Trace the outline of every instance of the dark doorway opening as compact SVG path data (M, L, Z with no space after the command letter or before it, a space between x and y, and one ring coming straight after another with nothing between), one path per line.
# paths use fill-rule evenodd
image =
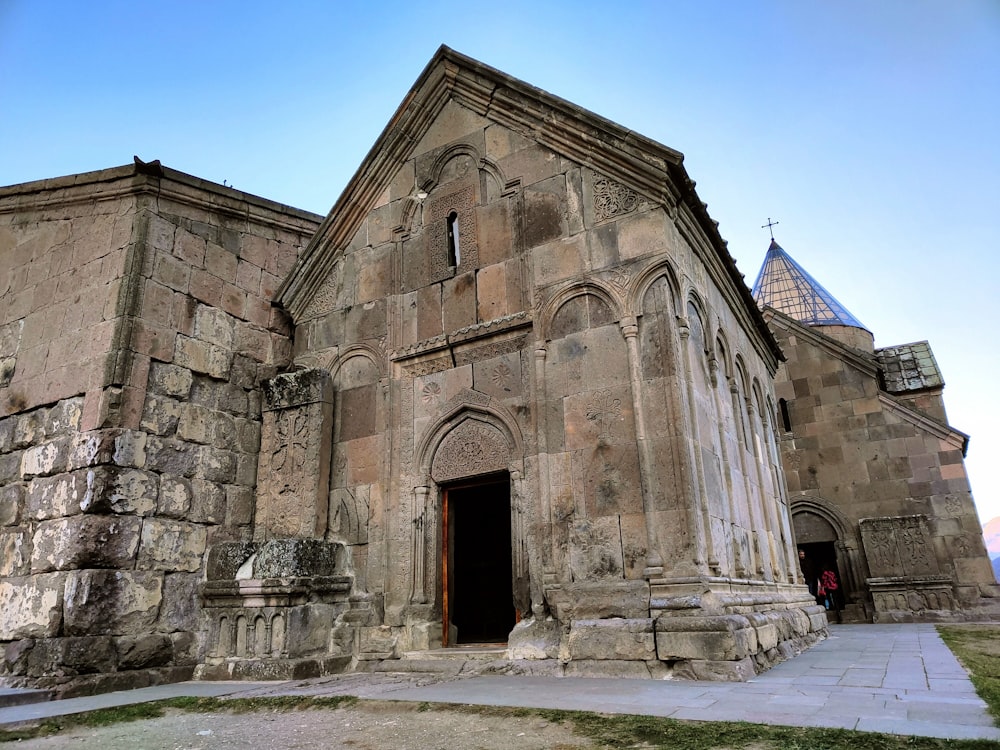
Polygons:
M474 483L454 485L444 488L442 507L443 548L442 553L443 611L443 646L505 643L516 622L516 613L513 600L511 517L509 478L505 472Z
M806 556L803 571L808 579L811 573L814 582L818 580L824 570L828 569L834 572L838 586L837 590L831 593L830 600L831 608L839 612L844 606L844 594L843 579L837 564L836 548L834 542L827 541L799 544L798 549L804 551ZM810 591L814 593L815 582L810 587ZM807 584L812 583L807 579ZM818 597L818 603L822 603Z

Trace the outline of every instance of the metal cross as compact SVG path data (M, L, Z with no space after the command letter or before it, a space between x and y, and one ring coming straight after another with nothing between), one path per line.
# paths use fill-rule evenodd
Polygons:
M770 232L771 237L772 241L774 238L773 231L772 227L780 223L781 222L775 221L771 221L770 217L768 217L768 223L762 226L761 228L768 228Z

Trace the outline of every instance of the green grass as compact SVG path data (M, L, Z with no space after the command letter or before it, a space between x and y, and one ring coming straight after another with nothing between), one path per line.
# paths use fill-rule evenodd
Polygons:
M948 625L938 626L937 630L946 644L970 673L971 679L979 695L987 704L991 715L996 719L1000 719L1000 625Z

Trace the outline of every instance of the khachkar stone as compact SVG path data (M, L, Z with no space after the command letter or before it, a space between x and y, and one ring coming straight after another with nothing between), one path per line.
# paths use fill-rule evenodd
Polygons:
M307 369L280 375L263 383L264 407L261 446L258 468L255 539L292 538L315 538L324 536L327 523L331 448L333 429L333 386L329 372L317 369Z

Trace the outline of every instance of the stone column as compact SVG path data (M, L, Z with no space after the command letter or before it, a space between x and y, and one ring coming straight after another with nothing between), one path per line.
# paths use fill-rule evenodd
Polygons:
M732 468L727 446L727 441L725 431L724 404L718 393L719 369L718 359L713 355L709 363L710 367L711 383L713 390L713 402L715 406L724 479L726 484L728 499L729 519L725 526L729 532L732 558L734 569L724 572L744 578L747 574L746 564L743 558L742 546L735 537L734 528L739 528L737 523L739 516L732 485ZM721 377L726 378L725 373Z
M278 376L262 384L264 398L261 449L259 457L254 539L260 541L275 538L323 538L327 530L331 452L333 428L333 387L329 372L317 369L306 369Z
M638 326L634 318L628 317L620 320L620 328L626 342L636 439L639 450L640 480L647 539L647 551L644 577L648 579L661 576L663 572L663 563L656 531L655 514L655 500L652 489L658 484L655 479L655 464L650 455L646 432L644 407L641 395L641 381L637 338Z
M534 366L535 398L535 422L538 451L538 475L539 499L537 516L540 527L539 539L548 539L548 545L543 545L543 585L557 584L555 543L551 515L551 492L548 467L547 430L547 396L545 382L545 365L547 354L545 343L540 341L536 344Z
M718 573L719 563L714 548L702 456L702 442L696 404L690 346L690 328L686 320L680 330L683 350L684 350L682 361L688 404L689 431L688 438L691 447L692 463L695 475L693 499L695 514L701 521L702 526L700 539L707 563L713 573Z
M422 604L427 603L425 566L426 554L426 523L427 497L430 489L426 485L413 487L412 538L412 560L413 574L411 598L411 603Z
M752 434L752 443L759 498L762 511L768 551L769 566L772 579L776 580L783 575L776 548L775 531L777 524L776 509L773 504L773 498L765 497L765 486L763 468L764 457L762 443L763 415L759 415L752 399L748 397L747 402L747 408Z

